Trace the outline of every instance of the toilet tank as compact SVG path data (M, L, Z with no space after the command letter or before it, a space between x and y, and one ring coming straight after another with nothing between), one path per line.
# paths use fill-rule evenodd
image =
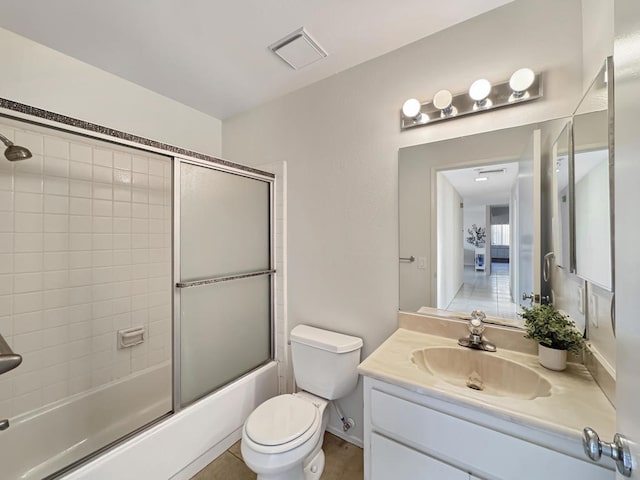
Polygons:
M298 325L292 330L290 335L293 370L296 382L299 388L329 400L341 398L347 395L355 388L358 379L357 366L360 361L360 353L363 343L360 338L342 334L305 325Z

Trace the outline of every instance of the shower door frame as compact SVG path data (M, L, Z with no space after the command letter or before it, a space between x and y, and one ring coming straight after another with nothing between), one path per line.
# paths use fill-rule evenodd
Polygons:
M231 382L226 383L187 405L183 406L181 402L181 348L181 289L179 279L181 269L180 254L181 242L180 213L181 203L180 194L181 178L180 167L183 163L264 182L269 185L269 269L265 271L244 273L243 275L261 274L269 275L270 298L269 313L269 358L249 371L231 381L235 381L249 374L256 369L274 360L275 352L275 291L276 285L275 278L276 270L274 265L275 261L275 191L274 186L275 178L255 172L251 172L225 165L174 155L173 160L172 193L173 197L172 208L172 226L173 240L172 244L173 266L172 276L173 280L173 309L172 330L173 354L172 359L173 381L173 412L176 413L223 388Z
M269 182L269 260L271 268L270 284L270 326L270 356L266 361L196 401L203 399L249 375L274 360L276 336L276 276L275 261L276 239L275 188L276 176L272 173L256 168L235 163L180 147L167 144L141 136L71 117L0 97L0 117L70 134L107 142L165 156L172 159L174 174L179 163L188 163L250 178ZM179 309L179 301L175 303L176 289L176 247L179 248L179 226L175 222L180 203L178 197L176 205L176 177L172 174L172 227L171 238L174 243L171 247L172 251L172 322L172 409L165 414L92 452L88 455L51 474L48 478L57 478L77 469L144 432L171 418L183 408L179 403L180 376L179 369L176 376L176 366L180 366L179 349L180 331L176 327L176 305Z

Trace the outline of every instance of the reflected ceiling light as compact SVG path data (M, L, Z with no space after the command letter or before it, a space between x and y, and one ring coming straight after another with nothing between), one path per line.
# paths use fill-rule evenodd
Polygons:
M543 94L542 89L542 73L536 73L529 68L522 68L513 73L509 80L494 82L484 78L476 79L464 93L453 94L448 90L444 89L437 92L431 102L422 102L414 97L405 101L402 107L401 119L401 129L405 129L437 123L441 121L446 121L472 114L486 112L499 108L517 105L541 98Z
M487 181L488 179L488 177L484 176L486 177L477 177L474 179L476 182L480 182Z
M522 68L513 73L510 79L509 85L513 92L509 99L511 101L528 98L529 94L528 89L531 87L535 80L535 73L530 68Z
M468 91L469 95L475 102L473 106L473 110L476 110L480 108L488 108L492 106L493 102L488 98L491 92L492 85L488 80L484 79L479 79L472 83Z
M435 95L433 99L433 104L436 109L440 110L440 117L449 117L457 115L457 111L456 107L452 105L453 97L450 91L446 90L439 90Z

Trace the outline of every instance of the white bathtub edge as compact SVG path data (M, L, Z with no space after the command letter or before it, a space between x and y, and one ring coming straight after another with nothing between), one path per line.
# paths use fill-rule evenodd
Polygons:
M63 477L64 480L77 480L84 479L99 480L152 478L157 479L168 479L180 473L198 459L209 452L220 454L216 446L222 443L241 427L248 415L262 402L278 394L277 362L271 362L212 395L188 407L166 420Z
M242 433L242 428L239 428L219 443L210 449L176 474L169 480L189 480L210 463L221 455L236 442L241 439Z

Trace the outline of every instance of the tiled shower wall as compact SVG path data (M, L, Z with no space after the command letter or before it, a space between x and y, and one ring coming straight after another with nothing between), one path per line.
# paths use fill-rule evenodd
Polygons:
M0 378L0 418L11 418L72 395L92 389L171 359L171 158L0 118L0 133L32 151L34 158L14 163L0 157L0 332L16 352L23 355L23 364ZM145 343L126 349L117 349L117 330L137 326L145 326Z

